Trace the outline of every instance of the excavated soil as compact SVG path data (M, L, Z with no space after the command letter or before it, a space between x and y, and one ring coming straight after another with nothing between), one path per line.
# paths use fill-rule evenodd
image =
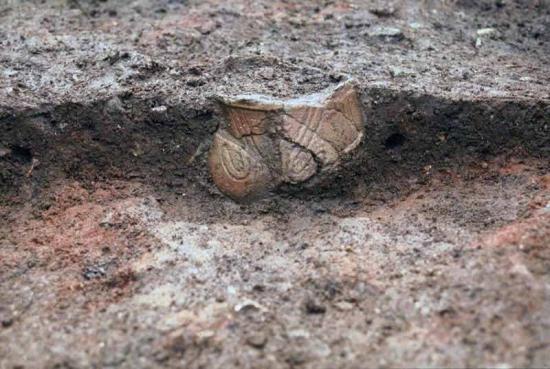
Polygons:
M0 1L0 368L200 368L549 367L550 360L550 3L544 0L423 1L111 0ZM310 189L287 186L252 204L238 204L223 196L213 184L206 166L208 148L221 120L215 97L220 94L258 93L286 98L319 91L351 76L356 82L365 116L365 141L331 181Z

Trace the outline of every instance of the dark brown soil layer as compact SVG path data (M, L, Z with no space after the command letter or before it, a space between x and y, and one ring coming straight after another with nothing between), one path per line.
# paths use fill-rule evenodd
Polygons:
M446 4L439 2L354 4L346 2L239 2L228 5L223 2L58 2L48 3L16 2L2 9L0 64L3 71L0 89L0 157L2 194L29 187L31 192L47 186L54 178L143 178L152 183L208 182L203 158L218 121L212 101L214 94L252 92L288 97L319 90L346 74L358 80L367 118L367 134L362 157L354 162L353 172L374 182L388 168L413 172L426 165L449 165L474 156L483 158L516 149L532 156L549 157L550 86L548 34L544 31L550 16L548 3L495 2Z

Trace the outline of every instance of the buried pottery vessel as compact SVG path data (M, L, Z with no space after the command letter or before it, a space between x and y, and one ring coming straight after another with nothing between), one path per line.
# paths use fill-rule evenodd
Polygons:
M353 82L349 80L322 92L285 100L259 95L242 95L219 98L225 125L216 132L209 152L209 168L214 182L221 192L237 201L249 201L261 196L283 184L306 184L316 177L324 177L331 174L339 167L345 155L357 148L364 136L364 120L360 102Z

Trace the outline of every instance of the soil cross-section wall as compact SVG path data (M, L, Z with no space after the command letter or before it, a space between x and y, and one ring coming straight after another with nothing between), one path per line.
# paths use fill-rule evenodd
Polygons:
M212 98L218 94L259 93L285 98L319 91L348 75L358 80L366 117L366 134L362 158L353 170L374 178L391 163L405 169L417 170L426 165L441 165L462 160L466 156L494 155L512 149L523 150L529 155L548 155L549 91L547 34L541 30L547 25L548 7L544 2L524 6L521 2L448 5L440 2L421 2L416 4L331 2L324 5L311 3L251 2L250 8L238 2L228 5L221 2L174 3L126 2L85 3L59 1L38 6L31 2L11 2L3 8L0 98L2 193L15 194L24 187L41 188L56 178L141 177L151 181L178 182L183 178L202 183L207 182L203 158L218 123Z

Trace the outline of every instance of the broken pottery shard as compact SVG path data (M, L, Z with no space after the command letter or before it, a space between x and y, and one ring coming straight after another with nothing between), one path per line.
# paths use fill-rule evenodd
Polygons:
M265 124L266 112L248 110L246 109L235 108L229 110L228 114L229 120L231 123L228 130L234 137L239 138L244 136L264 134L266 129Z
M353 123L359 132L363 132L364 127L363 114L358 96L356 90L350 83L339 85L333 92L327 100L327 108L341 112L349 121Z
M251 140L238 140L225 131L220 131L215 134L209 157L209 168L214 181L220 190L234 199L243 201L254 197L260 195L271 187L273 179L270 171L264 161L255 148L255 143Z
M291 100L285 104L285 116L283 120L283 130L286 137L290 140L308 149L326 165L331 165L337 162L341 153L349 152L358 146L363 136L363 115L360 108L360 103L353 87L350 83L344 83L322 94L313 95Z
M327 141L318 135L318 131L323 113L322 109L303 107L299 107L283 118L283 131L286 138L291 141L301 146L315 154L323 164L334 164L338 159L338 151Z
M342 159L342 155L350 152L359 146L364 134L363 114L358 96L351 81L347 81L321 93L312 94L293 99L283 100L261 95L244 95L220 98L226 124L216 133L210 152L209 165L214 182L222 192L236 200L245 201L275 188L281 183L299 184L308 181L316 176L325 176L338 166Z
M308 151L285 140L281 140L280 145L282 168L282 172L283 180L290 183L297 183L304 182L315 174L317 170L317 165L312 154Z
M236 138L240 138L244 136L255 135L261 135L267 132L269 113L280 109L281 105L277 100L261 95L241 95L231 98L221 98L222 106L226 121L228 122L227 131Z

